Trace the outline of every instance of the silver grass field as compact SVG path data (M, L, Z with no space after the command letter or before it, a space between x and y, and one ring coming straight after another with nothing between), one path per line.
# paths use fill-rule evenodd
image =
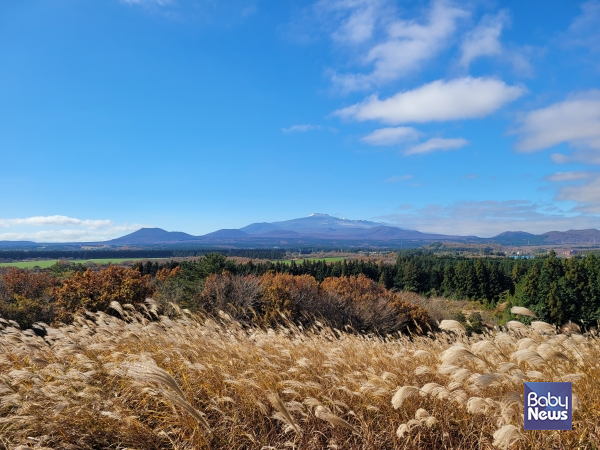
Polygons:
M534 320L529 327L513 320L505 327L483 335L467 336L459 322L443 321L440 325L444 332L427 336L398 335L386 337L350 334L320 324L307 330L293 324L269 330L244 326L224 314L214 319L175 309L170 317L157 315L156 304L149 299L142 313L129 305L112 304L115 315L88 313L78 316L72 325L50 328L44 339L7 321L0 321L0 449L78 449L414 449L596 449L600 443L599 425L600 397L600 341L595 333L581 334L576 327L560 334L553 326ZM574 397L573 431L523 431L523 385L524 381L572 381Z

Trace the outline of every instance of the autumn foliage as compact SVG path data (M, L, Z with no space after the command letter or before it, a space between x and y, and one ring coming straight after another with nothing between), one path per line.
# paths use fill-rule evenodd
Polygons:
M56 318L61 321L69 322L75 312L85 309L93 312L98 311L107 311L111 302L115 301L122 304L140 304L148 297L152 295L153 291L150 275L142 275L137 270L115 266L111 266L106 269L96 272L89 270L81 274L77 273L70 277L63 280L61 286L54 289L53 293L56 303Z
M52 289L58 285L58 281L47 273L35 273L24 269L11 268L0 280L0 316L13 320L26 328L37 322L51 322L54 318L51 293Z
M310 308L311 303L320 297L319 285L313 276L305 275L295 276L287 274L278 274L268 273L260 277L262 289L262 305L263 319L265 323L270 324L277 322L280 318L280 313L295 321L299 319L303 311Z
M365 330L387 333L408 329L414 332L420 332L427 331L432 328L433 323L426 310L405 300L401 294L395 293L361 274L356 277L346 277L326 278L321 284L322 290L327 293L336 295L346 300L355 322Z
M350 327L356 331L373 332L385 334L408 330L422 332L430 329L433 323L424 309L405 300L398 294L394 293L364 276L327 278L320 285L314 277L307 275L294 275L269 272L259 277L251 276L235 276L228 272L221 274L212 274L207 278L200 299L200 308L213 314L223 311L240 320L250 319L263 326L273 326L286 320L309 325L316 320L320 320L340 329Z
M48 289L59 284L57 280L48 273L36 273L25 269L11 268L2 278L8 289L12 294L32 299L36 299L41 297L48 292Z
M327 278L320 283L313 276L268 272L259 277L252 275L235 275L226 269L194 279L179 267L158 270L154 277L139 270L117 266L111 266L101 270L88 269L84 272L62 272L60 277L52 276L53 272L35 272L13 268L0 279L0 317L14 320L26 328L37 322L71 322L75 314L82 311L109 311L112 302L137 305L154 296L160 308L170 310L170 303L195 311L203 311L216 316L221 310L240 322L271 328L287 322L309 326L318 321L337 328L384 335L401 331L425 332L432 328L432 322L425 309L404 298L404 294L393 292L363 275L344 277Z

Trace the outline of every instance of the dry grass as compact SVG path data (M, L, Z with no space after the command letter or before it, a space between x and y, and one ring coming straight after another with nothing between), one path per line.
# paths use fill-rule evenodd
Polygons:
M255 449L417 449L528 448L535 449L596 448L600 442L598 414L600 407L600 342L595 335L556 334L552 327L536 322L531 328L511 323L509 331L468 338L456 324L448 324L449 333L432 337L398 337L391 339L346 334L326 327L304 331L292 325L273 330L245 328L225 315L216 320L183 314L177 319L151 320L127 306L120 309L125 321L100 312L77 318L73 325L50 329L44 339L3 322L0 337L0 448L112 449L194 449L198 448ZM573 381L573 389L579 400L571 432L523 432L523 381L561 381Z

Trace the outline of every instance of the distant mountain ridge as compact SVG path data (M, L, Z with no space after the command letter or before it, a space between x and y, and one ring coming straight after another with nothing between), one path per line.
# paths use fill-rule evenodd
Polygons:
M476 237L451 236L423 233L394 226L381 222L340 218L320 213L314 213L307 217L269 223L265 222L253 223L239 229L222 229L200 236L193 236L186 233L176 232L169 232L159 228L144 228L123 237L104 242L108 245L138 245L187 243L208 244L233 244L241 242L248 244L253 242L272 243L283 240L288 241L324 240L347 241L380 241L384 242L402 240L422 241L433 240L460 240L471 239Z
M447 235L421 232L394 226L387 223L340 218L320 213L314 213L307 217L275 222L261 222L253 223L239 229L222 229L200 236L196 236L182 232L172 232L159 228L143 228L124 236L104 242L87 244L100 244L108 246L196 245L233 247L272 246L320 244L361 246L376 243L380 245L396 245L400 247L402 241L420 242L447 241L482 243L492 243L510 246L545 245L567 245L600 244L600 231L596 229L557 231L552 231L537 235L521 231L507 231L490 238L481 238L474 236ZM39 243L24 241L0 241L0 248L26 248L39 246Z
M9 248L14 247L22 247L35 246L39 246L39 244L31 241L13 241L1 240L0 243L0 247L5 247Z

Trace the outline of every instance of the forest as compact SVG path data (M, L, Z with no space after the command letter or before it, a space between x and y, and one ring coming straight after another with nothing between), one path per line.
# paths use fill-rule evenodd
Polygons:
M285 251L269 249L154 249L132 249L118 250L112 249L80 250L47 250L0 250L0 260L12 261L29 260L34 258L53 259L74 259L79 260L116 258L117 259L129 258L133 259L144 258L196 257L211 253L220 253L227 256L231 256L277 260L285 257Z
M180 267L182 279L188 282L225 270L232 274L260 276L270 272L294 275L308 275L321 282L327 278L364 276L393 291L411 292L429 297L440 296L450 299L479 301L484 307L491 308L505 302L510 306L523 306L531 309L541 319L559 325L572 321L585 326L594 326L600 318L600 259L592 254L585 257L560 258L552 251L546 255L532 259L494 258L469 258L458 256L441 256L422 251L400 252L395 264L386 264L361 260L348 260L331 262L303 260L301 264L276 262L238 264L224 258L205 257L194 262L168 263L164 267ZM137 267L142 273L155 273L164 266L156 263L139 263Z
M427 298L443 298L449 301L471 301L483 310L494 310L500 324L515 317L508 311L513 305L529 308L538 318L559 326L572 321L587 328L596 326L600 317L600 261L596 256L560 258L553 252L534 259L488 258L471 258L435 255L424 251L399 252L395 264L356 259L331 262L324 261L239 263L220 253L211 253L192 260L160 262L137 262L130 268L112 266L107 269L92 268L64 261L46 270L34 271L12 269L0 277L0 316L17 321L23 327L37 322L68 321L79 310L107 311L111 302L141 304L148 296L194 311L214 313L224 310L239 318L264 325L277 321L280 313L295 321L307 321L310 315L323 318L340 327L349 325L361 330L386 333L410 328L409 322L419 318L417 327L424 331L434 326L439 317L427 311ZM369 304L374 315L366 317ZM468 318L458 317L465 325ZM523 317L525 324L531 319Z

